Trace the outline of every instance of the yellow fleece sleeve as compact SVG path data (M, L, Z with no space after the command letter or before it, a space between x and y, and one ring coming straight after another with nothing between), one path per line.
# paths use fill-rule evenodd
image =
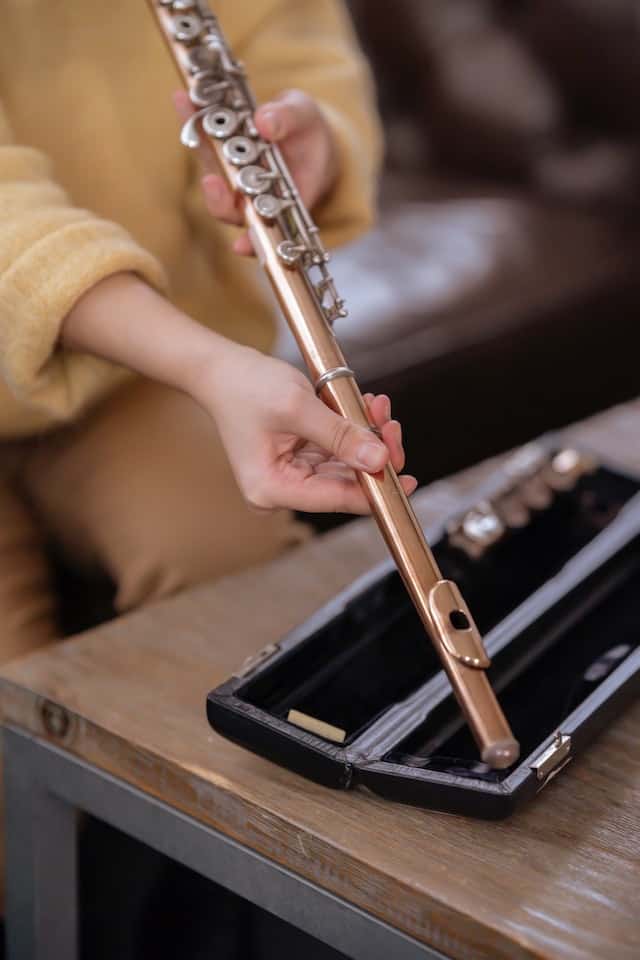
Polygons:
M104 392L123 374L105 361L61 348L58 340L63 320L80 296L103 278L119 271L135 271L156 288L164 287L163 270L153 257L137 245L124 229L81 209L74 208L62 188L51 179L49 160L39 151L13 143L8 120L0 102L0 376L20 404L44 411L53 422L68 419Z
M351 22L340 0L270 0L259 4L260 17L240 40L236 53L244 62L259 103L263 103L286 89L298 88L312 96L322 108L330 124L338 151L340 172L331 192L312 212L328 247L348 242L371 226L374 218L376 188L382 153L382 140L376 110L372 81L366 62L358 47Z

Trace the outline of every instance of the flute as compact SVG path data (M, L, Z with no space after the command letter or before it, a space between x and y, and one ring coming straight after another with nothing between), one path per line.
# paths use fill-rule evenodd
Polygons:
M231 188L241 196L245 221L257 256L297 342L318 396L335 412L368 429L373 429L362 395L333 333L333 321L348 314L328 269L328 258L317 229L304 205L278 148L262 140L253 122L255 103L241 64L234 59L217 20L205 0L148 0L150 6L190 95L195 112L182 128L181 139L186 147L197 148L204 134L213 146L221 169ZM490 663L476 625L456 585L442 577L420 525L392 467L388 464L379 475L357 474L378 525L428 635L436 649L462 711L478 745L483 762L494 768L506 768L516 761L520 750L485 674Z

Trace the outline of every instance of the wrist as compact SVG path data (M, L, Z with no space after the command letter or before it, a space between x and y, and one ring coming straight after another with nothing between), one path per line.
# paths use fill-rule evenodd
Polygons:
M207 343L198 352L184 370L185 382L182 387L198 403L216 417L224 407L235 385L240 384L246 389L248 379L251 375L249 369L256 351L249 347L237 343L207 329Z
M231 355L242 348L193 320L133 273L120 273L105 278L84 294L68 314L62 326L61 341L67 347L97 355L125 366L143 375L189 394L198 402L209 408L216 395L215 383L231 363Z

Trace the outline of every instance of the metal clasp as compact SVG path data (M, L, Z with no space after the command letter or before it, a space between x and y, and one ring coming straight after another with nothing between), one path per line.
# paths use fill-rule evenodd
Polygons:
M555 736L553 741L530 767L535 771L538 780L543 781L540 790L571 760L571 737L558 731Z

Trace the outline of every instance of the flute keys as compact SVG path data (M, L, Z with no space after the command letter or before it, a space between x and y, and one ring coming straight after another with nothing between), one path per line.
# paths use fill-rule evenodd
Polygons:
M249 196L258 196L266 191L275 178L275 174L273 174L258 165L250 165L242 168L238 173L237 178L238 188L245 194Z
M505 526L502 520L490 502L483 501L464 515L461 520L455 521L448 525L448 537L450 544L462 550L472 559L478 559L485 553L487 549L500 540L505 532Z
M286 207L290 205L288 202L272 194L264 193L255 197L254 202L254 206L259 215L265 219L274 219L280 215Z
M548 463L548 455L545 448L535 442L527 445L510 458L505 468L508 475L516 484L519 497L523 505L530 510L544 510L549 507L555 494L547 481L545 475L545 469Z
M234 136L225 142L223 149L224 154L227 160L233 164L239 166L243 166L249 164L254 164L258 157L259 153L258 147L250 138L242 136Z
M203 128L205 132L217 139L224 139L232 135L238 127L240 121L238 115L230 109L226 108L218 108L218 109L208 112L203 119Z
M519 494L524 505L533 510L546 510L551 504L554 497L554 492L541 475L537 474L523 481L519 486Z
M221 99L222 95L229 85L226 81L220 81L214 73L203 71L195 75L190 91L190 97L193 103L198 107L211 106Z
M190 149L195 149L200 146L201 140L198 129L198 115L192 115L184 124L181 130L180 139L182 145Z
M180 42L189 42L198 38L202 31L203 23L199 16L195 14L182 13L183 14L173 17L171 23L171 29L173 37Z
M520 529L527 526L531 518L531 514L529 509L520 496L517 489L508 492L494 501L494 506L500 518L507 528L512 529Z
M596 464L594 460L574 449L565 448L555 455L545 473L547 481L554 490L563 491L573 489L580 478L586 474L594 471Z
M497 514L493 509L491 504L483 502L465 516L462 523L461 532L473 542L485 548L498 541L505 532L505 528Z
M197 73L204 72L209 73L213 73L219 68L220 60L220 55L218 49L209 45L201 44L190 49L188 54L189 66L192 72Z
M277 248L277 253L281 261L288 266L294 266L307 251L305 245L297 244L294 241L286 240L280 243Z

